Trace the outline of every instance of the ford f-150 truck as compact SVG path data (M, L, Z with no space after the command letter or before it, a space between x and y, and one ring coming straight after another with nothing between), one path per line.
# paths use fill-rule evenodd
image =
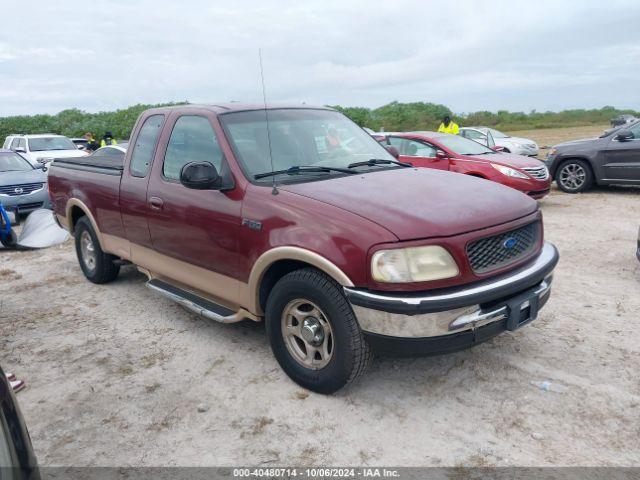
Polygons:
M549 297L553 270L559 257L556 248L543 240L542 216L535 201L512 188L459 174L412 167L397 161L387 149L343 115L331 109L305 106L265 106L236 104L170 107L147 110L136 122L125 157L54 160L49 177L50 195L58 221L74 235L80 267L90 281L101 284L115 279L122 264L130 261L148 276L148 287L206 317L226 323L249 320L264 321L273 352L284 371L301 386L322 393L334 392L363 373L376 350L405 355L424 355L453 351L480 343L506 330L514 330L534 319Z

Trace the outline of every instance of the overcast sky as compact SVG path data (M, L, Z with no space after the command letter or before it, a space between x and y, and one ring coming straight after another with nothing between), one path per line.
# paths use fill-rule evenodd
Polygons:
M296 2L273 1L153 0L146 1L3 0L4 19L0 33L0 115L50 113L73 107L89 111L110 110L135 104L187 100L191 102L256 101L261 99L258 48L262 48L268 101L303 101L309 103L375 107L393 101L427 101L445 104L458 113L480 110L554 110L605 106L640 109L640 1L554 1L350 1L308 0Z

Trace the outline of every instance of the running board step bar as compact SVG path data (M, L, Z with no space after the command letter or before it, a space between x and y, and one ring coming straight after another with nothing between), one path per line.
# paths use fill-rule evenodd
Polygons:
M147 287L180 304L192 311L206 318L222 323L233 323L241 321L246 317L239 312L235 312L225 307L210 301L195 294L158 279L152 279L147 282Z

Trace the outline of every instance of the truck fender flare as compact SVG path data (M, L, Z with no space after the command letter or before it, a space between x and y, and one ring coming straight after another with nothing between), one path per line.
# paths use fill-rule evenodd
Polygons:
M325 273L335 280L340 285L346 287L353 287L354 285L350 279L342 270L329 260L319 254L303 248L291 246L283 246L274 248L265 252L257 259L252 268L249 279L248 287L253 305L250 305L250 311L257 312L260 310L259 304L260 286L264 275L271 265L280 260L294 260L306 263L317 268Z
M87 217L91 224L99 243L101 248L103 247L102 235L92 214L90 210L87 205L80 200L76 198L72 198L67 201L66 208L66 220L68 229L70 234L73 235L75 226L72 221L72 217L71 213L74 207L80 208Z

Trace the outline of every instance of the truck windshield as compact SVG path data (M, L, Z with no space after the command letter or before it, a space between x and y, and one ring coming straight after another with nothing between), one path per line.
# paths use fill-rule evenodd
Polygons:
M0 172L19 171L29 171L34 169L29 162L19 155L14 153L2 153L0 156Z
M248 178L253 181L262 174L273 171L282 171L281 175L289 175L288 181L307 181L312 177L348 174L335 169L346 169L354 163L376 159L389 160L389 163L375 163L359 165L357 171L367 170L371 171L389 168L403 168L391 162L396 160L377 141L341 113L329 110L313 109L268 109L269 126L268 135L265 110L237 112L220 115L220 119L236 156ZM259 178L259 182L272 182L270 177ZM296 172L295 178L285 172ZM330 168L309 169L310 166Z
M31 152L38 151L63 150L76 150L77 148L69 138L65 137L41 137L39 138L31 138L28 140L30 149Z
M475 155L494 154L496 152L475 141L456 135L443 135L437 138L437 141L447 148L460 155Z

